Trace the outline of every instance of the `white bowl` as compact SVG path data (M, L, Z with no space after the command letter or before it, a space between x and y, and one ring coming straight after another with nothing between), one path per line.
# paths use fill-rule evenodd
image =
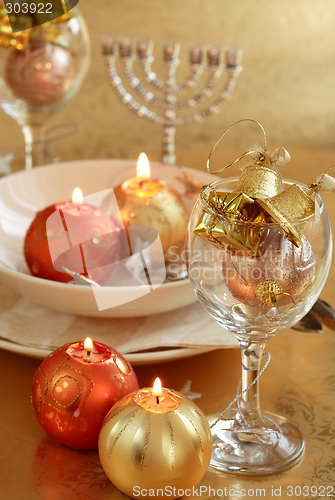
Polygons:
M0 180L0 280L23 295L38 303L51 308L79 315L99 317L128 317L145 316L170 311L191 304L197 300L189 280L165 283L149 293L129 302L129 297L133 295L138 287L102 287L101 292L111 297L115 296L115 302L122 305L99 311L91 286L74 286L38 278L31 275L23 256L23 243L26 232L35 216L36 212L58 201L70 198L75 187L79 186L86 196L112 187L115 174L122 169L134 167L136 160L89 160L84 161L65 162L58 165L45 166L7 176ZM187 169L194 178L206 185L214 179L212 175L192 169ZM158 164L152 163L153 167L158 167Z

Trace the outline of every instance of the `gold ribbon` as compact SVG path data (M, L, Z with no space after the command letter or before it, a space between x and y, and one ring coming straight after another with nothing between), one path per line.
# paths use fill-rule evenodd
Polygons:
M257 142L248 150L253 158L257 159L261 155L266 155L269 160L271 165L279 166L286 163L291 159L290 155L286 149L282 147L277 148L270 154L265 151Z
M335 168L335 165L329 167L323 174L319 175L314 183L308 184L310 189L307 194L309 195L318 193L319 192L334 192L335 190L335 179L327 174L329 173L328 172L334 168Z
M315 182L308 185L309 189L307 193L314 200L315 204L315 210L314 212L316 221L320 221L320 207L316 196L318 192L335 192L335 179L327 174L327 173L335 167L335 164L327 169L324 173L318 176Z
M216 174L221 172L227 169L236 163L243 158L247 156L251 156L260 164L265 164L274 165L278 166L287 162L290 160L290 156L286 149L282 147L275 149L271 154L267 150L267 140L265 131L262 125L258 122L252 119L247 118L238 121L234 123L227 129L223 133L215 143L210 152L207 161L207 171ZM251 148L234 160L220 169L213 172L211 172L210 167L210 162L212 155L216 148L219 143L226 134L236 125L245 121L249 121L254 123L258 125L261 129L263 133L264 139L264 149L258 144L256 144Z
M65 0L61 0L62 5L64 12L65 15L68 11L67 7L65 3Z

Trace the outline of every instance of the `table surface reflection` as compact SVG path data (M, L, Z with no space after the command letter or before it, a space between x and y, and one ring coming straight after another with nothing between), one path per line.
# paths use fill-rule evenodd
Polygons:
M267 348L272 356L272 361L261 378L260 387L262 408L289 418L299 427L306 439L306 452L301 462L293 468L279 474L249 478L243 478L217 472L209 468L196 490L189 498L217 498L230 500L259 497L267 498L298 499L335 498L335 333L324 326L323 332L318 334L306 333L289 330L271 340ZM4 500L109 500L127 497L112 485L101 467L97 451L84 452L69 449L52 440L42 429L33 415L30 399L30 391L33 375L41 361L0 350L0 498ZM190 379L193 391L203 394L196 402L206 415L224 409L234 397L240 376L240 356L238 348L210 352L187 359L135 368L141 386L150 386L157 375L163 380L163 385L178 390ZM322 298L335 306L335 265L322 294ZM335 224L335 194L325 195L327 208L334 230ZM319 166L313 171L319 173L331 165L327 159L323 168ZM291 175L300 181L302 176ZM301 162L300 174L305 169Z
M220 473L209 469L198 487L202 498L238 499L245 490L265 490L267 499L273 496L272 491L279 493L281 498L289 498L290 486L296 489L293 498L321 498L320 492L331 492L334 498L335 456L334 452L335 438L335 334L328 330L318 334L303 333L290 330L269 341L268 348L272 355L272 362L261 379L261 402L264 409L281 414L291 419L302 431L306 439L306 453L301 463L289 470L279 474L254 478L241 478ZM30 402L30 388L33 375L40 361L0 350L0 366L1 374L0 397L1 404L0 437L1 441L0 458L1 497L5 500L33 500L37 499L58 500L107 500L124 496L110 482L103 472L96 450L87 452L72 450L60 445L43 432L33 414ZM151 385L154 378L158 375L166 386L178 389L188 380L192 380L192 390L203 394L197 402L201 409L208 415L226 406L233 397L240 374L240 358L238 349L219 350L183 360L158 365L140 366L135 368L141 386ZM318 495L302 494L310 492L312 486L317 487Z

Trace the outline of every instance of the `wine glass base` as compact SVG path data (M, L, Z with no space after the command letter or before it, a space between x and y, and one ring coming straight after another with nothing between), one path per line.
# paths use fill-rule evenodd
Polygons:
M263 414L266 429L245 430L238 426L236 419L233 415L218 421L220 414L213 415L208 418L213 438L213 448L210 466L221 471L238 475L250 476L262 475L274 473L290 468L300 461L304 453L305 443L303 436L298 428L284 417L265 412ZM277 431L280 426L280 432Z

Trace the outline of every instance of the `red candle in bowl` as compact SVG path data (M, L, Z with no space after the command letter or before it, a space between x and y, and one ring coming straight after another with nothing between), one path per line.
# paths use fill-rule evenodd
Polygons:
M55 281L67 282L73 279L64 270L63 266L73 272L82 274L100 284L104 283L113 270L113 263L119 260L121 247L119 234L113 221L103 210L83 202L82 193L78 187L73 191L73 202L62 201L48 207L38 213L27 231L24 243L24 253L26 261L31 272L34 276Z
M112 406L120 399L139 388L136 375L131 366L123 356L115 350L99 342L92 342L89 338L84 341L69 343L54 352L41 363L34 376L31 395L31 399L35 415L43 428L55 439L60 443L75 449L90 449L97 448L100 429L103 419Z

